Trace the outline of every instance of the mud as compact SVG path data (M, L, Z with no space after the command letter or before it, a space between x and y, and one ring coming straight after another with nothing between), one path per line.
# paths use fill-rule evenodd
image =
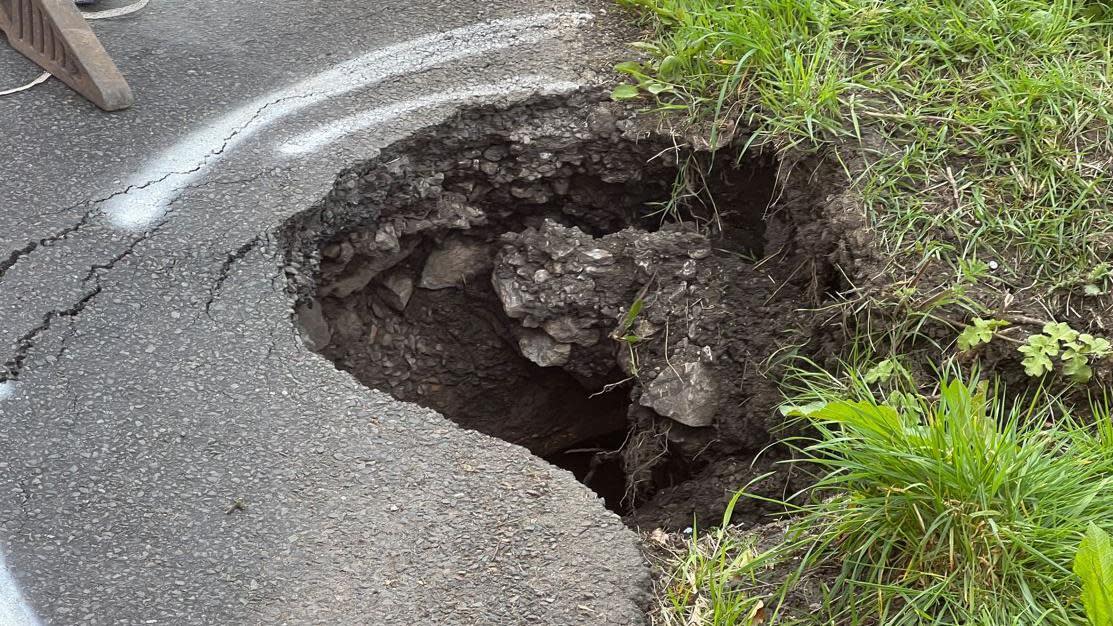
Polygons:
M574 473L633 525L683 528L696 517L717 517L732 493L766 471L774 473L752 488L775 497L795 487L775 462L782 454L772 443L780 425L775 356L789 350L822 359L836 348L814 307L839 287L834 261L844 252L822 214L830 189L823 176L786 176L807 167L786 168L757 154L739 162L727 148L714 154L687 148L680 139L652 127L630 107L606 101L596 92L538 99L514 106L471 109L383 150L379 156L341 173L330 196L286 225L290 290L296 299L296 322L310 346L369 386L435 409L460 424L518 444ZM760 510L739 511L757 521Z

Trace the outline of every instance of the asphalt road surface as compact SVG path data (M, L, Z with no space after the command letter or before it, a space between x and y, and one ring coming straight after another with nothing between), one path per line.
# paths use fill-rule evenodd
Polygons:
M339 169L372 155L377 148L448 115L463 100L517 99L539 90L563 90L598 79L614 51L601 5L547 0L317 0L155 0L139 14L93 25L138 95L133 110L104 115L56 81L0 100L0 360L0 558L0 626L89 624L641 624L647 581L635 536L584 487L523 449L461 429L434 413L364 388L304 347L291 323L278 246L269 232L325 195ZM39 70L0 42L0 91L33 78Z

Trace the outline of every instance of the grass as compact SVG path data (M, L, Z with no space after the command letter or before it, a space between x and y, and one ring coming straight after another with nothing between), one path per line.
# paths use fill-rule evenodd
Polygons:
M712 136L728 125L753 129L751 144L783 151L828 152L843 163L853 189L897 274L905 277L934 261L954 268L994 262L996 280L1016 286L1037 283L1048 293L1090 282L1096 268L1108 268L1113 215L1108 209L1113 186L1112 89L1113 12L1098 0L770 0L622 0L643 10L657 30L652 41L640 45L651 61L620 65L639 85L618 90L619 97L650 93L665 108L686 110L695 120L713 120Z
M802 450L804 459L824 472L798 513L800 535L791 549L804 551L803 570L834 564L840 569L832 584L831 621L845 624L870 615L883 624L1083 624L1078 583L1070 567L1076 550L1090 523L1113 529L1113 447L1104 432L1081 426L1051 403L1010 404L1002 393L976 381L952 380L941 385L937 399L906 397L892 405L869 400L837 400L806 416L819 435ZM1099 419L1108 425L1108 412Z
M658 582L658 603L651 612L652 626L748 626L757 622L765 613L761 600L748 592L745 581L752 580L756 554L752 539L728 526L738 496L729 505L722 526L703 532L695 527L689 537L679 538L658 531L648 539L664 554L661 562L666 570Z
M823 610L806 623L959 626L1085 624L1081 585L1071 566L1088 525L1113 530L1113 428L1108 401L1078 407L1042 387L1007 391L958 376L953 365L937 384L931 373L940 361L955 362L954 340L969 317L1023 311L1016 320L1080 315L1075 296L1105 296L1113 287L1113 2L1091 0L619 0L644 14L655 35L638 45L648 60L619 65L634 82L616 89L615 98L646 98L661 108L686 114L712 145L742 129L745 150L777 151L789 165L802 155L821 154L839 163L878 249L869 251L885 270L863 298L835 305L851 335L842 373L790 366L784 387L813 436L796 442L802 463L818 470L817 483L788 505L796 533L772 552L731 561L742 539L726 530L704 534L726 544L692 542L671 561L681 586L664 589L677 624L755 624L746 611L764 601L772 624L786 618L779 605L802 580L824 582ZM762 574L765 563L792 558L801 564L774 597L755 586L728 594L691 591Z
M799 442L800 463L818 470L819 480L790 507L792 521L787 541L768 553L749 558L743 566L717 569L687 565L699 551L689 550L683 570L697 569L705 579L730 574L737 579L762 575L761 564L798 559L799 565L775 594L742 594L736 613L763 600L771 623L784 623L782 602L802 581L819 573L825 588L823 610L805 624L928 626L1085 624L1080 583L1071 566L1090 524L1113 530L1113 424L1106 403L1094 407L1098 425L1083 425L1055 402L1014 403L1002 391L977 380L950 379L930 396L892 395L889 402L878 402L863 383L796 415L813 426L814 437ZM748 624L752 622L701 621L682 624Z

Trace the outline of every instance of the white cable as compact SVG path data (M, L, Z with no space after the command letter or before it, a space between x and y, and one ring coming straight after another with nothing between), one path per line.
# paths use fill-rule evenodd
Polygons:
M51 78L51 74L48 72L44 72L32 81L22 86L2 91L0 91L0 96L6 96L28 90L42 83Z

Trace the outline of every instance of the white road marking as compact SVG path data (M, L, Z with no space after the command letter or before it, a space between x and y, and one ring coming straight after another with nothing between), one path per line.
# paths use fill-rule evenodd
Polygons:
M104 10L83 12L83 17L87 20L99 20L116 18L131 14L141 10L149 4L149 0L140 0L132 4L117 8Z
M377 84L388 78L426 70L448 62L512 47L539 42L555 34L555 28L562 24L578 24L594 19L587 13L548 13L519 18L491 21L417 38L368 53L250 103L223 116L185 138L155 158L154 162L131 179L129 190L106 201L102 208L113 225L126 230L143 230L155 224L165 213L170 203L182 190L201 177L228 152L270 124L330 98Z
M369 53L237 109L168 149L132 180L130 190L105 202L104 211L115 226L130 230L146 229L162 217L176 194L202 176L227 152L266 126L321 101L358 89L371 86L391 77L421 71L451 61L524 44L535 43L551 36L550 28L562 21L579 23L593 19L589 13L551 13L516 19L494 21L422 37ZM540 77L527 77L511 85L488 85L466 90L440 93L364 112L319 128L284 145L280 150L293 154L315 150L349 134L395 118L418 109L476 98L506 96L535 91L557 93L575 90L577 84ZM39 621L21 594L0 553L0 626L39 626ZM15 382L0 382L0 402L15 394Z
M39 622L30 607L23 598L13 578L7 568L4 556L0 551L0 626L38 626ZM9 381L0 382L0 402L6 399L15 393L16 383Z
M33 611L23 598L14 580L7 569L4 557L0 552L0 626L38 626L39 622Z
M444 104L500 97L512 97L537 93L555 94L573 91L579 87L577 83L557 80L543 76L524 76L511 83L495 83L462 90L445 91L373 109L320 126L277 147L279 152L292 155L312 153L350 134L383 124L418 110Z

